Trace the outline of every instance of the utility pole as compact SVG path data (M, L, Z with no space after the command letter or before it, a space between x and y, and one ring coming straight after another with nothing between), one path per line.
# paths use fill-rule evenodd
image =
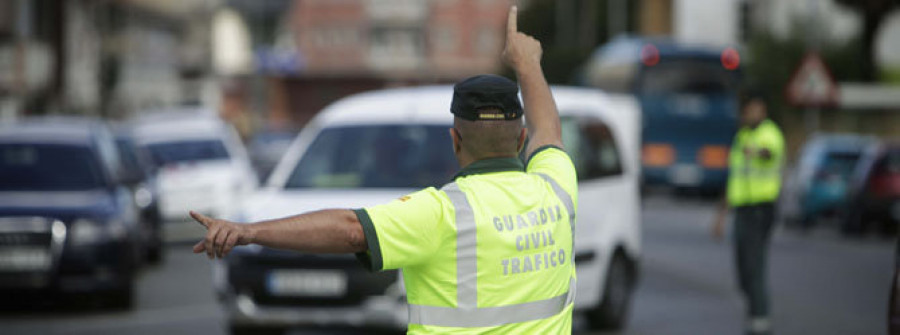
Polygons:
M581 16L580 21L580 25L579 44L582 49L591 49L596 46L597 40L597 18L598 0L580 0L581 7L580 12Z
M575 30L574 9L574 0L558 0L554 2L556 7L555 10L556 40L556 44L561 47L570 47L575 43L572 43L576 30Z
M606 0L607 8L606 15L607 13L607 22L608 26L607 31L607 38L611 40L611 39L627 30L628 9L626 0Z

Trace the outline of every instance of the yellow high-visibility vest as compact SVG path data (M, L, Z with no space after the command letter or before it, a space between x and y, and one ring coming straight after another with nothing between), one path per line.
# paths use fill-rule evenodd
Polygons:
M727 199L730 206L746 206L777 201L781 186L781 170L784 158L784 141L781 131L773 121L767 119L755 128L742 127L735 136L729 157L730 171L727 188ZM750 148L754 150L765 148L772 154L768 160L758 156L750 157L745 156L745 148Z
M409 334L571 334L576 279L573 252L574 223L577 204L577 179L575 169L568 155L558 148L550 146L535 151L526 168L518 158L497 158L478 161L464 168L452 182L439 189L427 188L389 203L356 211L364 230L369 250L359 255L372 270L401 269L409 303Z

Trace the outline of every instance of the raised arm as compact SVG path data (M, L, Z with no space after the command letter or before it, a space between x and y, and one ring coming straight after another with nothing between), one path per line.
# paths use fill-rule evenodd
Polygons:
M503 59L515 72L518 78L522 93L526 123L530 137L530 141L526 151L527 158L537 149L547 145L552 145L563 148L561 137L561 129L558 112L548 84L543 74L540 62L542 53L541 45L539 41L517 30L517 7L513 6L510 10L507 25L507 35L506 44L503 54Z
M367 246L362 227L353 211L342 209L332 209L306 213L285 218L255 223L243 224L208 217L194 212L189 213L197 222L207 228L207 234L204 240L197 243L192 250L196 253L206 253L210 259L216 257L221 258L227 255L237 245L257 244L272 248L321 253L352 253L365 251Z

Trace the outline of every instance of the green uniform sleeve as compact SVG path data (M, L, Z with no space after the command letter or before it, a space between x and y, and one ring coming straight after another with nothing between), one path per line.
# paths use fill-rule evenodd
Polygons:
M572 198L577 203L577 174L573 162L566 152L559 148L551 145L542 147L534 151L528 161L526 169L527 173L540 173L548 175L556 181Z
M363 228L368 245L368 251L358 255L363 264L373 271L394 269L416 265L428 260L441 246L449 226L445 224L444 211L445 204L441 197L440 192L434 188L428 188L400 198L389 203L375 206L355 211Z

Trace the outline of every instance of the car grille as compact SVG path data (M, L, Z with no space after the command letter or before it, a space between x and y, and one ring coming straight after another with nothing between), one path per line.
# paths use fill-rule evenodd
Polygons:
M273 251L255 255L241 255L237 261L230 261L229 270L229 282L237 292L249 295L257 304L270 306L323 307L334 307L359 305L369 297L384 295L392 285L396 285L398 276L396 271L373 273L367 271L352 257L340 256L293 254ZM297 295L289 296L273 294L268 282L271 273L284 270L295 271L311 271L341 273L346 279L346 291L339 295L326 297L315 297Z
M65 236L65 227L62 222L51 219L36 217L0 217L0 287L42 286L46 283L49 272L58 259Z

